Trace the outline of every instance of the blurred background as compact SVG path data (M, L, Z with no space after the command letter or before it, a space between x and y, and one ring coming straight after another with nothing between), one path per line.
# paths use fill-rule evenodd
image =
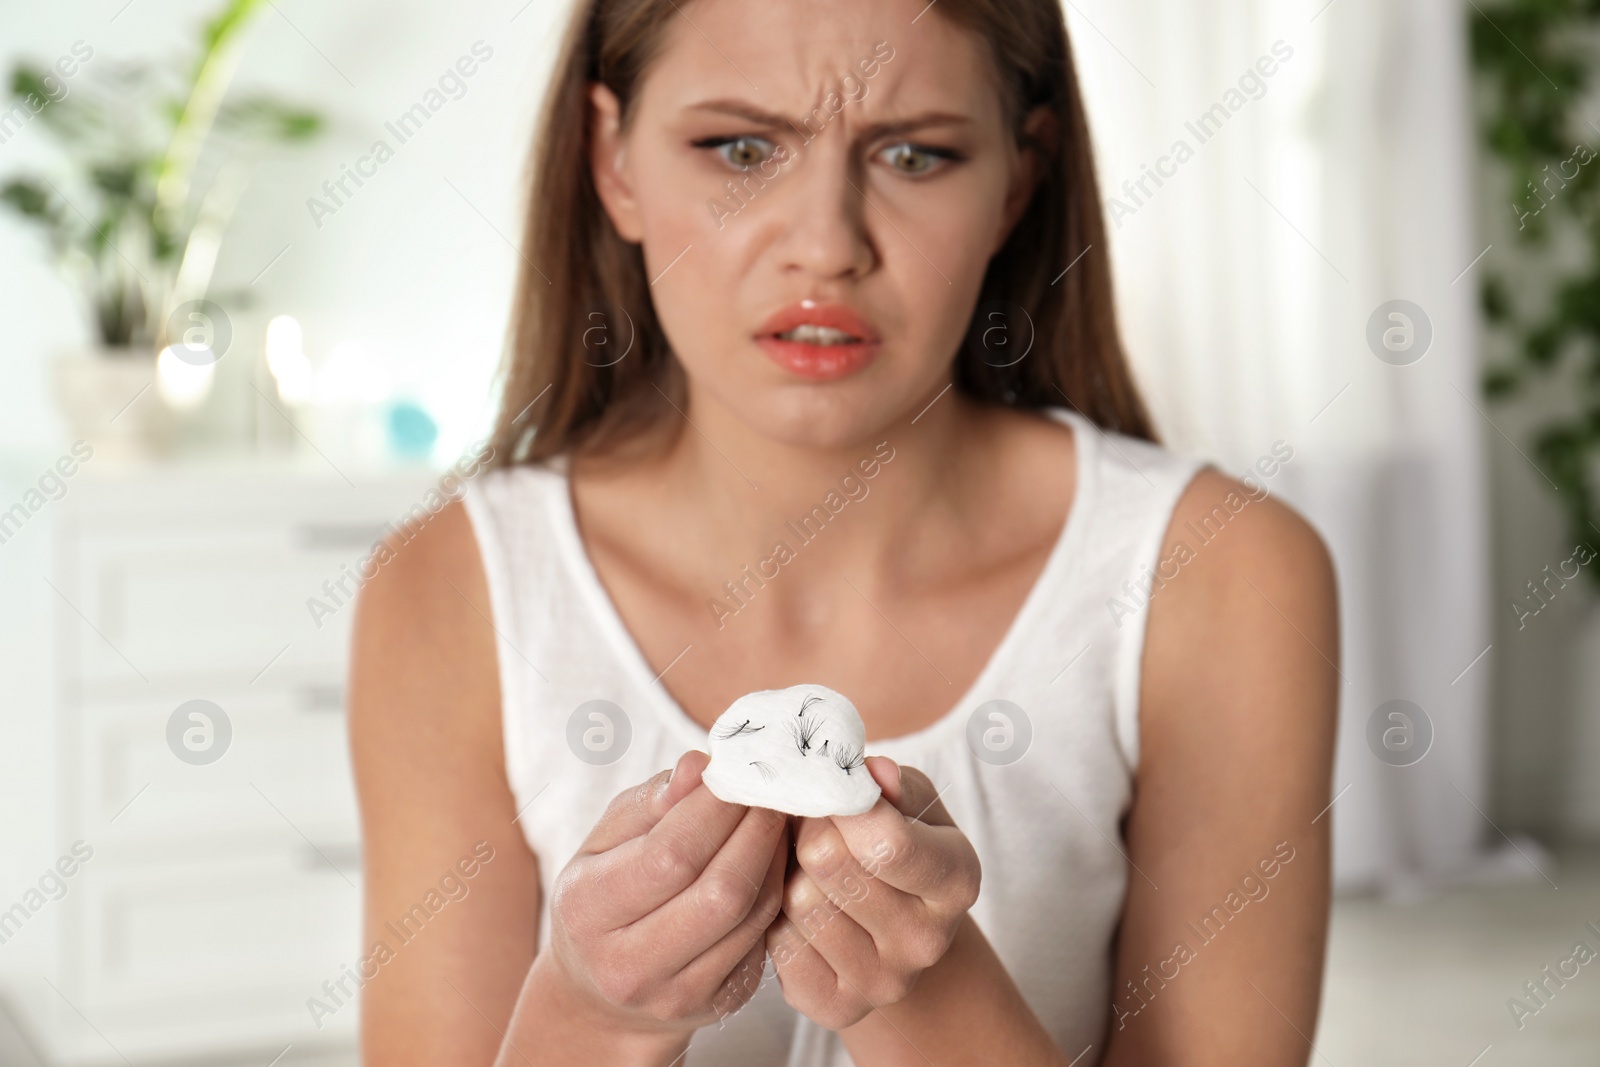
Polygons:
M436 510L487 432L516 263L524 150L568 5L558 0L324 5L304 0L72 0L0 9L0 442L0 1060L4 1064L353 1064L358 1005L337 989L359 955L360 853L342 715L348 605L373 542L391 524ZM1269 487L1311 517L1335 551L1343 611L1341 738L1331 808L1338 894L1316 1059L1327 1064L1593 1064L1600 1061L1600 981L1577 948L1600 954L1600 533L1594 498L1600 441L1600 232L1600 10L1577 0L1066 0L1093 126L1128 347L1167 444L1238 474L1289 451Z

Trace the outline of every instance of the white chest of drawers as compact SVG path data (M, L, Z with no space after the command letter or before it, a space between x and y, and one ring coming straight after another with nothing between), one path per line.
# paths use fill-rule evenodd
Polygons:
M435 476L427 470L337 473L325 466L230 463L111 469L92 460L65 482L66 492L4 525L4 510L25 499L45 468L32 460L0 469L0 886L0 996L50 1062L85 1065L253 1055L353 1048L357 1007L315 1021L306 1003L359 954L360 862L355 804L342 710L351 607L323 589L345 577L384 530L421 499ZM179 705L200 698L221 707L232 733L222 757L200 766L179 758L168 739L168 722ZM306 603L313 596L338 610L316 619Z

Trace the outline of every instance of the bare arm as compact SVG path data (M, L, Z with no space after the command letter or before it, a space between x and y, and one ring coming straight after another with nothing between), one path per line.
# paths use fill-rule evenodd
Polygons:
M513 822L514 806L503 768L496 655L483 574L469 521L459 504L451 504L407 543L389 542L393 554L363 590L357 608L350 685L351 746L361 804L365 878L364 957L380 942L393 952L363 991L362 1044L364 1061L375 1065L491 1063L534 955L540 895L537 862ZM485 841L493 856L467 879L456 864ZM447 901L424 925L412 910L432 890ZM453 901L440 890L440 880L453 872L467 894Z
M1336 586L1329 554L1308 523L1273 499L1249 501L1212 541L1199 546L1186 528L1244 489L1236 482L1207 469L1190 486L1176 511L1164 559L1185 539L1194 554L1151 600L1142 675L1140 758L1135 797L1125 826L1132 869L1118 945L1106 1067L1258 1064L1280 1067L1307 1063L1318 1009L1329 901L1330 780L1340 682Z

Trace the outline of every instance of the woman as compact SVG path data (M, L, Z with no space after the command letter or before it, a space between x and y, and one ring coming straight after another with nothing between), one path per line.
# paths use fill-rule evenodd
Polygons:
M1328 902L1328 805L1338 657L1334 581L1327 551L1305 522L1262 490L1160 449L1119 348L1088 136L1057 0L820 0L802 5L700 0L579 0L537 141L515 333L491 473L404 545L362 595L353 666L351 724L367 847L364 1049L372 1064L1301 1064L1314 1034ZM881 800L861 817L796 820L719 801L700 782L709 723L741 693L802 683L835 687L861 708Z

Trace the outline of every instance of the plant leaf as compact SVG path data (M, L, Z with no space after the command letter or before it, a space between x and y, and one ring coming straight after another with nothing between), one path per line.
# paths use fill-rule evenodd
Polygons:
M52 195L39 183L24 179L12 179L0 188L0 200L23 217L47 223L53 222L57 216L57 211Z
M262 139L289 142L309 140L323 131L324 120L318 112L282 102L272 97L254 96L225 103L219 111L218 126L234 133Z

